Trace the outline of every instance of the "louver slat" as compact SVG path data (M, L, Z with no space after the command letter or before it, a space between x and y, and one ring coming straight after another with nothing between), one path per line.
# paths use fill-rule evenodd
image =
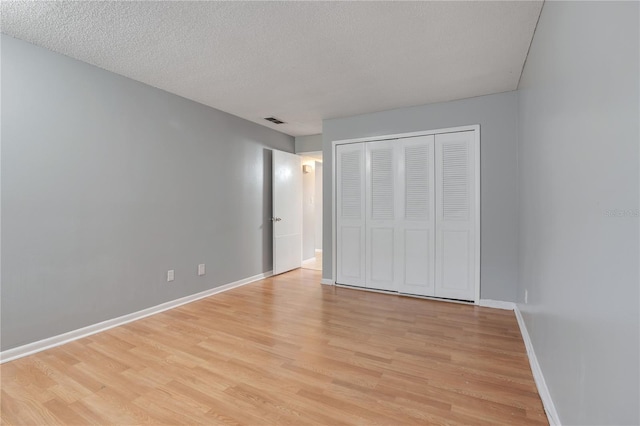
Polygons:
M430 175L429 164L431 147L427 146L414 146L405 148L405 218L408 220L424 221L429 219L429 195Z
M386 220L394 218L394 188L393 165L393 149L377 149L371 151L371 214L372 219L377 220Z
M465 221L469 219L469 195L468 156L468 145L463 142L459 143L447 143L442 145L442 174L443 172L442 187L443 198L442 209L444 220L460 220Z
M350 151L342 154L340 174L341 172L342 208L341 214L343 218L360 219L361 213L361 168L360 153L356 151Z

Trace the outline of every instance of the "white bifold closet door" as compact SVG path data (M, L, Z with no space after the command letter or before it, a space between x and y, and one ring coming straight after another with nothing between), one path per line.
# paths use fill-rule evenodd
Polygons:
M366 143L366 258L366 287L376 289L392 291L398 291L398 278L401 244L398 228L399 208L398 186L399 176L399 168L397 164L398 148L397 140L389 140Z
M471 131L435 135L436 195L436 284L435 295L439 297L466 300L474 300L476 296L476 234L475 223L477 203L476 197L475 144L475 133Z
M400 167L400 180L401 184L399 201L401 218L399 222L399 234L402 239L400 286L399 291L403 293L428 296L435 296L435 196L434 135L408 138L398 140L400 147L400 157L398 163Z
M476 158L476 136L474 131L460 132L338 145L336 149L337 227L337 283L409 294L466 300L476 300L476 230L477 188L475 164Z
M434 295L435 266L433 261L435 240L433 207L434 203L434 136L429 136L418 137L366 143L366 279L366 287L375 289L422 295Z
M345 145L338 145L336 149L336 169L337 173L336 190L337 248L337 272L336 281L341 284L365 287L365 176L364 143L358 143Z

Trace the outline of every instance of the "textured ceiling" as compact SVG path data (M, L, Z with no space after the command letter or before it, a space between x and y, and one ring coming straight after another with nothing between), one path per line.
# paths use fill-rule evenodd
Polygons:
M111 71L295 136L321 133L323 119L515 90L542 5L538 2L154 2L88 1L25 2L1 1L2 32ZM287 123L275 126L262 119L271 115Z

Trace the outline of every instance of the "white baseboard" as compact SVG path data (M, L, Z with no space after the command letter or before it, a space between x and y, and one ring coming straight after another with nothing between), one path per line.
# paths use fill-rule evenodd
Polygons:
M315 249L315 253L322 253L323 250L321 249Z
M307 259L302 261L303 266L305 264L307 264L313 262L315 262L316 258L314 257Z
M515 314L525 345L535 383L540 396L550 425L553 426L560 426L561 424L541 369L534 351L533 345L521 313L516 303L487 299L481 299L478 304L479 306L493 308L509 310L513 310Z
M533 376L547 416L550 426L561 426L560 420L545 380L542 371L535 354L534 348L521 313L516 303L514 310L526 348Z
M326 285L333 285L336 283L332 280L334 279L330 279L322 278L321 280L321 284Z
M48 349L122 325L177 307L212 295L226 291L272 276L272 271L263 273L204 291L160 304L152 307L85 327L21 346L0 352L0 364L33 354Z
M516 304L512 302L501 301L497 300L485 299L480 299L478 303L479 306L499 309L510 310L515 310Z

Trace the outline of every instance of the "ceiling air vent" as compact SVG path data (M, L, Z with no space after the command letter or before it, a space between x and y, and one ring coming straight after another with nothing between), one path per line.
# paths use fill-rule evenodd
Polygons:
M271 122L275 124L283 124L284 122L274 117L268 117L263 119Z

